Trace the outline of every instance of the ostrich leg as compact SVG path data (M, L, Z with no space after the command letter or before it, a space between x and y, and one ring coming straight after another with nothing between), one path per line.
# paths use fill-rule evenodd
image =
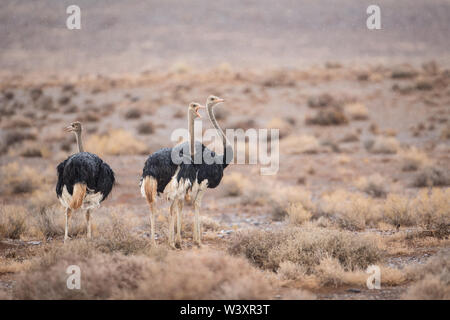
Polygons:
M177 199L173 200L170 206L169 226L169 236L168 234L169 242L169 246L173 248L175 248L175 222L176 214L175 212L177 204Z
M69 226L69 222L71 215L71 210L70 208L66 208L65 217L65 229L64 244L69 239L68 232Z
M177 220L177 221L177 229L176 242L179 246L181 249L182 242L181 234L182 218L183 200L178 200Z
M200 188L195 198L194 203L194 210L195 214L194 219L194 233L193 238L194 242L196 242L198 246L201 246L201 237L202 233L201 230L201 226L200 209L202 200L205 190L204 188Z
M154 206L154 202L152 202L149 204L150 208L150 221L151 235L151 239L153 246L156 246L155 233L155 219L154 212L155 208Z
M92 235L91 230L91 226L90 213L90 209L87 209L86 212L87 231L87 238L90 239L91 239Z

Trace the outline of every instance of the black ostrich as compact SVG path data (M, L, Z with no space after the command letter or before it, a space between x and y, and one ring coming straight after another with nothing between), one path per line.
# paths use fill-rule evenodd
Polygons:
M201 151L201 143L195 144L193 131L195 118L200 117L198 109L204 107L197 103L191 103L188 108L188 124L190 135L190 143L185 142L172 148L164 148L157 151L149 156L144 164L143 173L140 181L141 193L148 203L150 208L150 216L151 238L152 243L155 244L155 205L157 196L161 196L170 202L169 226L168 241L170 246L175 247L174 234L175 220L174 211L177 210L177 241L181 246L181 220L180 213L182 209L182 201L178 200L186 195L187 189L195 180L179 175L180 166L183 162L180 164L173 160L173 154L181 159L191 153L194 148Z
M69 222L72 211L79 209L80 207L86 211L87 231L87 237L91 239L91 233L90 210L99 207L101 202L109 195L115 182L115 178L114 173L107 163L103 162L97 155L88 152L84 152L81 136L82 126L80 122L74 122L64 130L68 132L74 132L76 137L79 152L69 157L57 166L58 181L56 187L56 194L61 203L66 209L65 213L66 217L64 242L69 238L68 235Z
M233 159L233 149L222 130L219 126L215 117L213 109L217 104L224 102L223 99L210 95L207 100L206 106L209 118L222 140L224 153L222 155L218 155L213 151L201 144L201 152L197 152L192 162L185 162L181 165L176 179L181 183L188 180L189 182L188 192L192 195L195 215L194 217L193 240L199 245L201 245L201 222L199 213L203 196L207 188L216 188L220 183L222 179L224 170Z

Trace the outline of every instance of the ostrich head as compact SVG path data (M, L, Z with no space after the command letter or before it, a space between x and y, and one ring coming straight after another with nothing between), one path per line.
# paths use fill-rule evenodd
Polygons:
M189 112L193 117L191 118L195 119L197 118L201 118L201 116L198 111L201 108L206 108L198 103L192 102L189 105Z
M64 129L67 132L74 132L76 134L80 134L82 130L82 126L80 122L77 121L72 123L69 126Z
M224 102L225 100L216 96L212 95L210 95L207 100L207 108L211 108L220 103Z

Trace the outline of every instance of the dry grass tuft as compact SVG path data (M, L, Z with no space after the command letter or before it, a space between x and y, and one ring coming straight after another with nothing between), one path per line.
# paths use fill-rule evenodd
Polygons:
M130 132L120 129L116 130L112 130L106 134L102 135L91 135L88 139L86 143L86 149L93 153L100 155L119 155L140 154L144 154L148 153L149 149L146 144L139 140L134 137Z
M10 131L6 133L5 140L5 144L9 146L10 145L20 143L24 141L25 140L36 140L37 136L33 133L26 132L14 130L15 131Z
M374 204L374 200L358 193L352 193L340 189L328 194L323 195L320 200L318 210L318 214L324 216L337 220L338 224L343 228L351 230L361 230L365 229L367 223L373 223L378 220L378 213Z
M332 107L328 107L323 109L318 110L314 116L306 118L306 124L327 126L347 124L349 122L347 117L344 113L340 108Z
M26 224L27 214L26 210L22 207L18 206L13 206L10 205L6 206L0 206L0 239L4 238L15 239L19 239L26 229Z
M0 188L0 194L9 195L13 194L28 193L38 189L44 180L44 177L40 174L34 169L28 166L19 166L18 162L14 162L0 167L0 179L2 180L2 184Z
M433 188L431 191L425 190L420 191L416 198L412 201L411 206L417 222L422 227L433 230L447 229L450 224L450 188L444 189Z
M413 182L413 186L418 187L446 186L450 186L450 175L449 171L443 168L436 167L432 166L427 166L422 169L416 176Z
M33 126L33 124L31 120L25 117L21 116L18 116L11 118L3 127L6 129L28 128Z
M137 127L137 130L139 134L147 135L152 134L155 132L155 125L150 121L146 122L144 122L140 123Z
M388 190L387 183L386 179L379 174L374 174L368 177L361 177L355 181L355 185L359 190L364 192L373 197L380 198L384 198L388 194Z
M415 171L424 166L430 164L430 160L425 152L421 151L414 147L411 148L407 150L402 150L399 154L401 160L402 166L402 170L405 171Z
M142 115L142 114L140 110L136 108L133 108L129 110L124 114L124 117L127 119L139 119Z
M400 195L394 194L389 194L384 204L382 209L382 213L384 220L394 226L400 225L403 226L411 226L415 224L414 216L410 208L410 200L407 198Z
M345 106L345 111L352 120L367 120L369 117L369 113L367 108L364 104L360 103L352 103Z
M265 269L276 271L280 268L281 264L288 261L300 266L305 274L313 274L317 272L317 268L323 258L328 257L335 258L344 269L350 271L360 268L364 269L369 265L378 261L381 256L375 244L360 235L355 235L349 232L334 230L326 230L321 228L311 227L299 228L301 227L291 227L289 228L268 231L254 230L237 233L231 243L229 249L232 254L239 254L243 255L258 267Z
M223 178L224 190L226 195L229 196L235 197L242 196L246 190L246 189L250 188L250 184L249 180L240 173L236 172L232 172L231 174L227 175Z
M289 186L276 188L271 189L269 195L266 199L271 208L273 220L278 221L284 220L288 213L288 209L292 204L301 205L306 211L311 212L315 211L315 206L311 199L311 193L304 188L297 186Z
M303 154L301 153L314 154L320 152L320 145L319 140L315 137L311 135L303 135L299 136L291 135L282 140L280 146L280 150L289 154Z
M399 142L393 137L377 136L374 140L370 140L365 142L365 146L367 150L371 153L378 154L395 154L399 150L400 146Z
M267 124L266 127L269 129L278 129L279 131L279 138L282 139L289 135L291 133L292 129L291 125L285 120L278 117L274 117L276 118L272 118Z
M288 207L287 212L290 224L295 225L299 225L303 224L311 219L312 215L301 203L293 203Z
M410 286L407 291L403 296L403 299L422 300L450 300L450 252L448 249L444 249L435 256L431 258L424 266L419 266L411 270L409 276L413 279L418 281Z

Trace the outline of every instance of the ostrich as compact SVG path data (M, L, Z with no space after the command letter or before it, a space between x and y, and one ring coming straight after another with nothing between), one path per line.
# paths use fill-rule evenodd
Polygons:
M56 187L56 194L61 203L65 208L65 230L64 243L69 239L68 232L70 219L72 212L80 208L86 210L87 233L87 237L91 239L91 231L90 210L99 207L101 202L109 195L115 182L115 178L114 173L108 164L103 161L96 155L88 152L84 152L81 135L82 131L82 126L80 122L73 122L71 125L65 128L65 132L72 132L75 134L78 147L78 153L72 155L58 165L57 168L58 179Z
M188 141L173 148L164 148L157 151L148 157L145 163L140 183L141 191L142 196L147 199L150 209L150 215L151 241L155 245L155 209L156 196L158 195L163 197L170 202L169 229L169 245L175 248L174 239L174 232L175 222L174 211L177 210L177 241L181 246L181 221L180 213L182 209L182 201L179 201L181 194L186 195L186 190L194 180L179 174L180 165L173 162L172 157L173 152L177 153L181 156L184 156L183 150L187 147ZM205 107L197 103L191 103L188 108L188 124L190 135L190 141L189 146L190 154L194 154L194 148L200 148L201 144L195 144L193 130L194 122L197 117L201 118L198 109Z
M224 102L224 100L212 95L207 98L206 106L209 118L222 140L224 153L221 155L217 155L202 144L201 149L202 162L198 164L194 161L193 163L182 164L178 173L177 179L181 183L187 178L192 181L188 191L193 195L194 214L193 239L198 245L201 245L201 223L199 213L203 196L207 188L216 188L220 183L223 176L223 171L229 164L233 158L233 150L226 137L216 120L213 109L218 104ZM204 160L209 157L208 161Z

